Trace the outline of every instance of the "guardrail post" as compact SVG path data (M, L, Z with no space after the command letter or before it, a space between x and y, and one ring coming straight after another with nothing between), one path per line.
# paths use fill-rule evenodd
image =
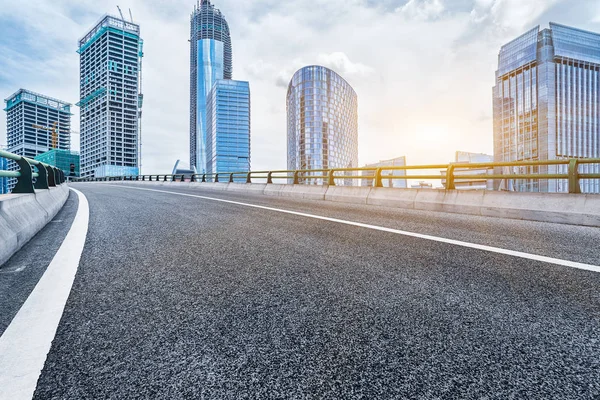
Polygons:
M454 178L454 165L449 165L446 171L446 190L456 190Z
M215 175L215 183L218 183L219 181L219 175L217 172Z
M206 174L204 174L202 175L202 179L201 181L202 183L206 183Z
M569 179L568 178L569 189L569 193L576 194L580 194L581 190L579 181L578 160L576 159L571 159L569 163L569 169L568 173Z
M51 166L47 166L46 169L47 169L48 179L48 186L51 187L56 187L56 183L55 179L54 172Z
M193 174L191 176L190 182L196 182L196 176L197 175Z
M35 193L33 183L33 179L31 165L23 156L19 161L16 161L20 168L20 172L21 176L18 178L17 182L12 191L12 193Z
M247 175L246 183L252 183L251 178L251 172L248 172Z
M274 172L270 171L268 173L267 180L267 184L273 184L272 177L272 173Z
M185 176L183 173L181 176L181 181L180 179L181 182L185 182Z
M142 181L145 181L145 176L142 176Z
M58 171L60 179L60 184L63 184L65 182L64 171L63 173L62 169L58 169Z
M38 164L36 167L38 171L38 177L34 186L35 189L49 189L48 182L48 172L46 168L41 164Z
M374 185L374 187L380 188L383 187L382 178L382 168L378 168L375 172Z
M335 186L335 182L334 175L335 170L331 169L328 173L328 180L327 185L331 186Z
M299 173L298 171L294 171L293 182L294 185L299 184Z
M229 183L233 183L234 181L234 174L232 173L230 174Z

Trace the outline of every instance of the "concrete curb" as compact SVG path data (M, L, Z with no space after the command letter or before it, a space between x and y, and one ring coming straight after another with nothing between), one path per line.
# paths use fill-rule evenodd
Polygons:
M68 185L64 184L48 190L37 190L35 194L12 194L0 196L0 265L4 264L15 253L19 250L44 227L51 221L64 205L69 195Z
M323 200L342 203L361 204L406 209L474 215L575 225L596 227L600 227L600 195L584 194L499 192L493 191L450 191L426 189L405 189L308 185L217 183L191 183L167 182L162 184L165 188L183 186L192 188L253 193L271 196L287 197L310 200ZM132 184L142 185L151 182L131 181L123 182L104 182L115 184Z

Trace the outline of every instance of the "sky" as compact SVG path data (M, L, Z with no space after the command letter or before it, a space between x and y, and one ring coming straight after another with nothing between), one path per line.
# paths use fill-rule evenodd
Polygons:
M545 29L550 21L600 33L600 1L590 0L211 0L228 20L233 42L233 79L250 81L252 109L252 170L286 169L286 88L294 72L305 65L317 64L332 68L349 82L358 94L360 165L405 155L409 164L444 163L452 161L456 150L493 154L492 91L500 46L537 25ZM189 18L196 0L27 0L23 2L0 0L0 93L5 99L21 87L75 104L79 99L79 62L76 43L105 13L118 14L117 3L127 16L130 8L144 40L143 77L144 108L142 124L144 173L169 173L178 158L189 162ZM6 144L6 117L0 118L0 144ZM73 105L73 129L79 131L79 109ZM78 150L78 136L73 136L73 149Z

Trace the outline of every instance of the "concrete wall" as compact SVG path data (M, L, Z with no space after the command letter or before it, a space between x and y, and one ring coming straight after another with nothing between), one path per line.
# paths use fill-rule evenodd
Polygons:
M452 191L425 189L407 189L302 185L219 183L158 182L128 181L126 182L97 182L88 184L100 184L104 183L134 185L159 184L165 188L176 187L242 192L311 200L323 200L327 201L439 212L444 212L556 223L600 227L600 195L588 194L542 193L526 193L477 190L473 191Z
M20 249L48 223L52 220L65 203L69 194L68 185L64 184L48 190L37 190L35 194L16 194L0 195L0 265L4 264L10 257Z

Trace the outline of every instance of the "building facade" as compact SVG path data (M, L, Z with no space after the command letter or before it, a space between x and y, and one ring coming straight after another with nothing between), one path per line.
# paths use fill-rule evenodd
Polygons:
M143 42L140 36L140 26L117 17L106 15L79 41L80 67L80 101L76 104L80 107L81 149L81 177L94 177L136 175L140 172L141 162L141 112L143 96L141 92L141 71L143 52Z
M320 66L307 66L296 72L289 83L287 95L287 162L289 170L304 170L342 168L358 168L358 102L356 92L342 77L330 69ZM314 173L305 173L302 182L318 184L323 183L322 179L308 177L323 175L323 173L315 171ZM353 178L339 179L335 184L353 185Z
M361 171L361 176L374 176L376 172L376 169L386 167L393 167L406 166L406 156L402 156L393 159L381 161L377 163L366 165L362 168L373 168L373 170ZM407 188L407 179L398 179L386 178L386 176L406 176L406 170L384 170L382 173L382 183L384 187L399 188ZM372 187L374 179L361 179L361 186L368 187Z
M35 157L35 160L51 165L62 170L66 177L80 177L80 156L78 152L65 150L54 149Z
M207 97L207 140L206 144L207 158L206 174L236 172L246 172L250 171L251 120L250 115L250 90L248 82L229 80L217 80ZM245 177L237 177L236 180L246 181Z
M455 183L454 181L456 190L494 190L494 181L490 179L472 178L475 176L492 175L494 171L492 167L468 168L463 168L457 167L454 169ZM461 151L457 151L455 154L454 164L471 164L490 163L494 162L494 156L486 154ZM446 172L445 170L441 172L442 178L442 186L446 187Z
M494 108L494 156L496 162L564 159L579 158L599 158L600 151L600 35L550 22L550 28L541 30L539 26L503 46L500 51L495 86L493 90ZM567 180L546 180L508 179L495 184L496 189L537 192L564 192L568 190ZM507 167L496 169L497 173L521 174L526 173L567 173L567 166L557 166L537 167ZM592 180L581 180L582 192L600 193L600 182ZM600 173L600 165L580 165L579 171L583 173Z
M208 0L202 0L195 7L191 16L190 27L190 166L195 167L198 173L205 173L207 166L207 115L206 111L208 95L217 80L232 79L232 46L228 24L222 13Z
M7 120L7 151L15 154L33 159L37 156L50 150L55 147L61 150L70 151L71 114L70 110L71 104L63 101L23 89L21 89L5 100L5 108ZM8 170L19 170L17 164L13 161L8 161ZM17 179L8 179L9 190L15 185Z

